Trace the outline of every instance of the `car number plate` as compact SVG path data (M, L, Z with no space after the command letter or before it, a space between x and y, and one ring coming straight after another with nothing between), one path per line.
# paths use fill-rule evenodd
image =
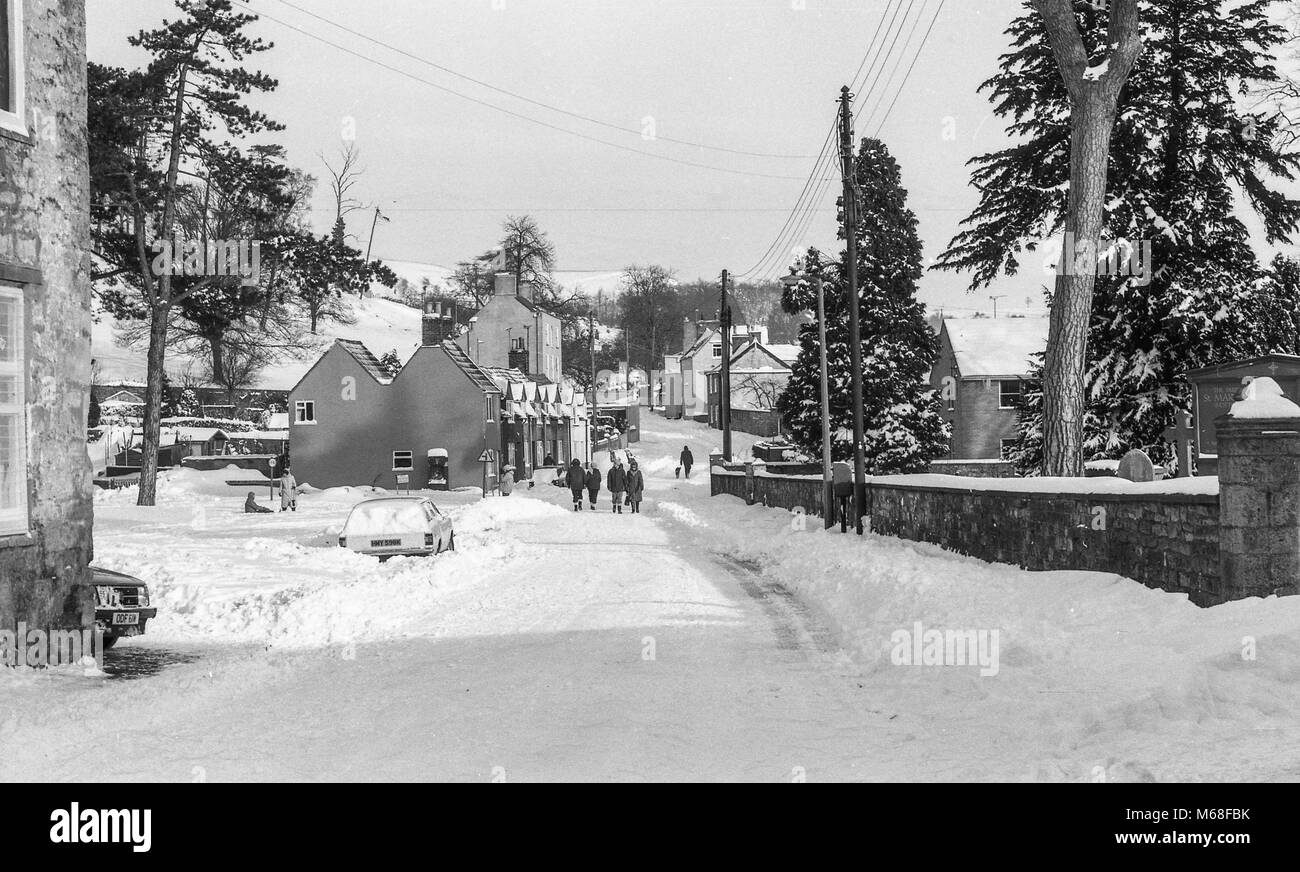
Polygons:
M391 547L400 546L402 540L400 539L375 539L370 541L370 547Z
M113 615L112 622L115 625L135 625L139 623L139 613L118 613Z

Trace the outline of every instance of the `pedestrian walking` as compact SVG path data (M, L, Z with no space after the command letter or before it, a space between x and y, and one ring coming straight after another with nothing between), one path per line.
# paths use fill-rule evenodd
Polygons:
M627 492L627 501L631 508L632 513L639 513L639 506L642 500L644 491L644 477L636 461L631 460L626 480Z
M583 495L585 484L585 475L578 460L574 457L571 461L566 477L566 482L571 492L573 499L574 512L582 510Z
M589 464L589 468L586 477L586 486L588 491L590 510L594 511L597 507L597 496L601 486L601 474L594 462Z
M297 481L287 465L280 476L280 490L281 512L287 510L296 511Z
M688 446L684 446L679 459L685 477L689 478L692 465L693 465L693 456Z
M612 512L622 514L622 503L626 486L626 473L619 459L615 457L614 464L607 476L606 487L611 492L612 502Z

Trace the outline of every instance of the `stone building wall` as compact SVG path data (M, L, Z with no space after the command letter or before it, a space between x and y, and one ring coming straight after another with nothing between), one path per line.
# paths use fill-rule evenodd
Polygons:
M0 628L24 622L30 627L83 626L91 619L88 564L92 553L92 482L85 446L85 430L90 374L90 292L87 268L89 191L86 128L85 0L25 0L26 136L6 130L0 133L0 284L21 289L25 312L24 337L29 534L0 537Z

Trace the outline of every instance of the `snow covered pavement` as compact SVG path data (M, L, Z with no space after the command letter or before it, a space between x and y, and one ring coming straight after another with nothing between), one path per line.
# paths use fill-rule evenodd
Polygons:
M228 488L221 474L173 474L162 487L159 508L136 508L131 491L104 493L97 502L97 561L148 580L161 613L147 635L110 652L109 669L128 681L58 672L0 674L0 779L79 780L1139 780L1300 779L1300 598L1234 603L1207 611L1123 579L1094 573L1029 573L890 538L827 533L789 513L710 496L705 469L688 481L672 477L682 443L703 461L719 434L698 425L648 418L636 453L648 474L644 514L611 515L606 493L600 511L573 513L567 492L544 484L487 501L467 492L436 495L457 526L457 551L434 558L378 561L336 547L338 527L365 489L337 489L305 495L296 514L244 515L239 510L245 491ZM894 636L917 626L998 635L996 667L894 664Z

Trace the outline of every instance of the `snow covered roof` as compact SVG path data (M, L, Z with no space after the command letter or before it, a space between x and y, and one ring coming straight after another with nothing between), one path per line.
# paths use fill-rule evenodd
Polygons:
M974 319L944 318L942 330L947 334L961 378L1028 377L1031 365L1031 356L1045 350L1048 330L1048 317L1027 317L1023 318Z
M335 343L345 349L369 375L381 384L389 384L392 380L384 370L377 359L361 341L348 339L337 339Z
M796 360L800 352L800 346L792 344L777 343L775 344L767 344L765 347L786 364L792 366Z

